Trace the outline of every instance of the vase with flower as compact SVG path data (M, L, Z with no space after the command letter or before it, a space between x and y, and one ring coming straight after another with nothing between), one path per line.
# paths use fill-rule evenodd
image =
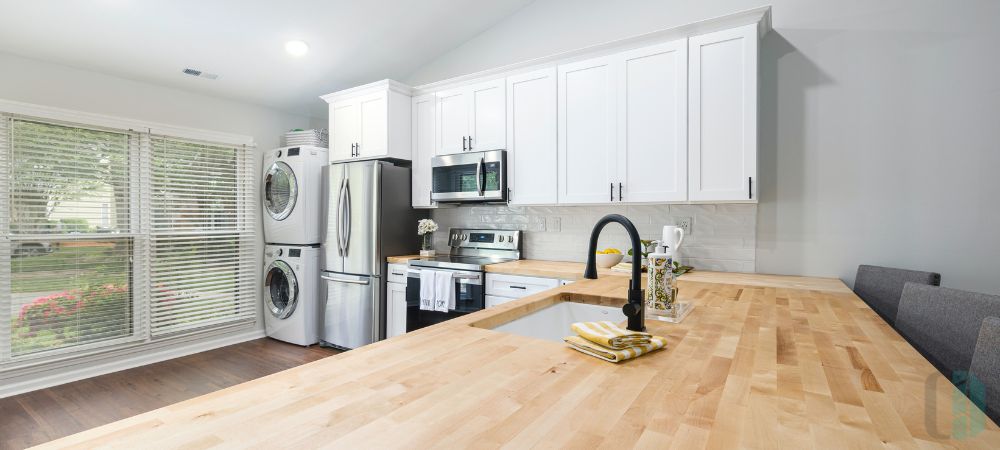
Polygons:
M422 219L418 221L418 234L422 239L420 254L420 256L435 256L436 252L432 247L432 233L438 230L438 225L432 219Z

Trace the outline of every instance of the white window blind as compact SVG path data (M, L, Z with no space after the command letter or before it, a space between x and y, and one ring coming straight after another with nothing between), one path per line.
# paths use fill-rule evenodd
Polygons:
M155 136L152 140L152 282L151 327L153 336L158 336L223 323L254 320L256 312L255 294L256 264L253 231L255 220L253 181L253 160L240 148L191 142Z
M8 178L9 206L6 234L9 238L9 277L8 296L11 334L9 343L11 358L139 338L134 310L132 261L134 236L131 232L131 215L130 135L126 132L115 132L8 118L9 174ZM102 207L108 205L108 220L102 220Z
M0 114L0 369L23 361L81 352L255 321L256 246L254 236L256 216L254 152L244 147L191 141L129 130L111 129Z

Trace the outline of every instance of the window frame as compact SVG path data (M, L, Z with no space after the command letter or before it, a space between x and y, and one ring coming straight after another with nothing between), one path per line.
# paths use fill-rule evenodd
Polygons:
M13 316L8 299L0 312L0 379L5 378L2 374L47 367L67 362L99 359L104 356L147 346L163 347L173 341L189 341L204 335L222 334L247 330L258 326L261 320L258 312L251 321L225 324L154 338L150 331L151 289L150 275L152 230L151 190L152 186L150 163L152 156L151 136L164 136L174 139L237 147L236 173L241 179L238 187L244 188L242 177L248 176L253 179L258 163L252 137L155 123L9 101L0 99L0 136L7 142L0 142L0 199L5 205L0 205L0 273L7 273L0 280L0 295L7 296L11 293L11 259L13 242L26 240L61 241L76 239L120 239L131 243L131 273L132 333L128 336L13 356L11 321ZM129 216L127 233L50 234L14 235L10 232L11 183L9 176L13 164L12 123L15 119L126 134L128 162L126 166ZM253 244L249 251L255 261L259 261L259 242L253 234L255 223L241 224L248 227ZM243 207L252 209L255 196L251 195ZM252 289L256 292L260 274L256 272ZM243 211L237 211L237 220L244 219ZM255 190L256 186L252 181L248 188Z

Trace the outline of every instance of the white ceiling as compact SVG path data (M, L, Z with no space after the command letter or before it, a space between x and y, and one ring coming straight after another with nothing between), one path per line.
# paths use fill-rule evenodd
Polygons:
M533 0L271 0L175 0L165 1L120 0L0 0L0 51L124 77L264 105L292 112L321 116L326 114L319 95L385 78L403 79L422 65L465 42ZM310 46L309 54L295 59L284 51L284 42L293 39L305 40ZM180 73L186 66L221 75L217 81L192 77Z

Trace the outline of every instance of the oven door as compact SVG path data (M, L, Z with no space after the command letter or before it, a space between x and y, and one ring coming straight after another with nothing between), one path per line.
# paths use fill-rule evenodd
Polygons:
M484 276L483 272L450 270L454 277L454 286L456 297L455 308L446 312L420 310L420 271L429 269L412 269L407 270L406 297L406 331L409 332L484 309L485 305L485 290Z
M432 187L431 200L438 202L503 202L507 201L506 176L506 153L503 149L483 152L474 152L432 157Z

